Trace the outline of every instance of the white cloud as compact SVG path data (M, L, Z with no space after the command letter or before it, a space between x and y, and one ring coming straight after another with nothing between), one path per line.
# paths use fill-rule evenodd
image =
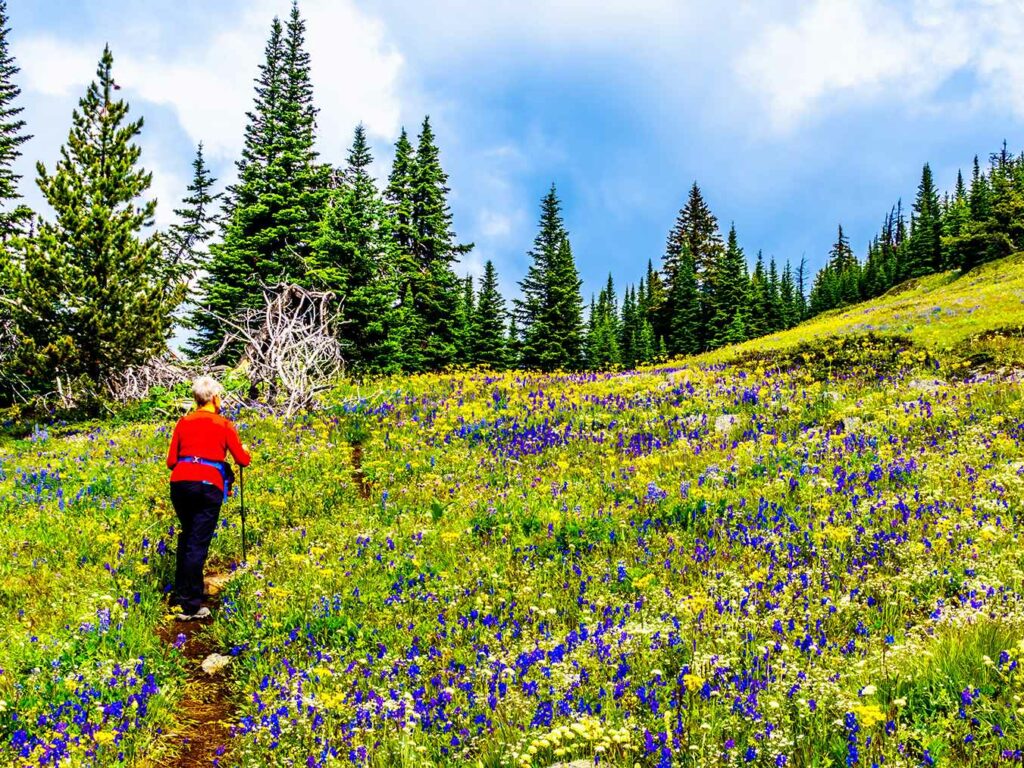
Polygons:
M489 238L504 238L511 234L513 223L511 217L502 212L488 209L481 209L478 214L478 229L481 234Z
M173 211L184 194L190 159L185 143L204 142L208 159L223 171L220 181L227 184L242 145L246 114L252 105L254 85L274 14L284 19L291 8L288 0L258 0L231 18L208 16L204 29L186 29L174 24L152 25L150 36L140 36L132 25L103 29L104 38L83 36L70 40L43 32L14 38L13 51L22 68L20 77L30 124L37 136L27 154L53 165L59 143L64 140L71 110L94 75L103 44L108 40L115 57L114 75L135 116L145 115L148 121L141 137L143 166L153 172L153 184L148 196L158 198L157 226L164 227L173 221ZM362 120L371 136L390 139L398 132L400 112L399 88L404 59L388 40L382 23L360 11L353 0L304 0L300 8L307 23L306 49L310 52L315 103L318 107L318 146L327 161L342 162L355 125ZM33 185L25 185L26 201L43 211L47 208ZM159 55L153 36L173 41ZM27 165L23 171L30 180L34 174ZM62 115L58 130L52 116ZM172 113L176 126L162 116Z
M210 27L222 30L175 49L173 55L158 55L128 39L119 39L115 28L110 43L115 56L115 75L128 97L170 107L193 143L204 141L210 155L236 158L242 142L246 111L252 107L253 87L273 15L286 17L290 4L281 0L265 0L249 4L239 19L210 19ZM353 127L362 120L371 135L391 138L398 129L400 110L398 90L403 58L387 40L382 23L360 11L352 0L305 0L301 9L307 24L307 49L311 55L316 104L320 107L319 132L324 151L333 158L349 143ZM13 51L23 64L26 92L61 96L78 91L91 80L103 42L74 42L43 35L18 40ZM166 32L192 41L197 31L167 25Z
M967 100L977 105L999 104L1024 116L1024 17L1016 0L913 0L907 4L866 0L817 0L804 6L793 20L766 24L736 60L736 75L764 105L774 129L785 131L793 128L817 111L826 109L830 100L855 99L860 102L881 98L908 109L925 108L949 78L961 72L973 75L977 87Z

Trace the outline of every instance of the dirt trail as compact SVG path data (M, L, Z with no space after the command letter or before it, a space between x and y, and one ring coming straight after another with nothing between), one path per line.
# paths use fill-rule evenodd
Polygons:
M214 622L212 616L208 619L184 622L174 621L162 624L158 634L165 643L179 645L190 669L183 695L177 706L177 715L182 727L170 737L178 751L174 758L156 764L168 768L209 768L216 763L224 765L231 734L233 707L229 697L226 672L222 671L209 676L200 665L210 654L218 651L204 630ZM228 580L229 574L211 573L206 575L205 586L209 598L205 603L215 615L221 602L217 596Z

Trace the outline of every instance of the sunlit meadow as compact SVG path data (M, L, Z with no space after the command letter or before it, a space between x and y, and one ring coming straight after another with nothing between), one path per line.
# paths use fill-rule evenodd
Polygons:
M834 318L710 359L679 361L640 371L563 375L463 373L395 379L337 389L319 413L288 420L251 410L232 413L256 459L246 478L251 532L250 564L239 569L238 501L228 502L210 567L233 572L209 633L226 654L235 714L223 766L544 766L576 760L611 766L993 765L1020 762L1024 753L1024 573L1019 539L1024 470L1024 393L1013 369L1003 370L992 340L1021 317L1022 266L1012 260L960 279L936 278L921 306L880 328L885 302L846 313L875 327L853 328ZM164 595L172 574L174 531L163 462L171 420L137 417L120 423L51 426L3 446L0 464L0 606L0 762L4 765L173 765L187 660L157 632L172 625ZM956 300L971 279L980 298L969 306ZM353 467L353 444L361 445L361 471ZM976 345L983 345L988 362L970 359Z

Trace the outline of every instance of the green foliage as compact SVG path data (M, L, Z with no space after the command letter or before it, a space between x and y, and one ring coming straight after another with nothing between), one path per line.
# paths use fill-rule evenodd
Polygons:
M193 317L197 333L193 346L196 352L211 353L219 348L226 329L220 318L233 318L243 308L256 306L262 299L261 286L283 281L304 282L313 243L318 235L327 196L329 170L318 162L314 146L315 110L309 70L309 56L304 48L305 24L295 4L285 25L275 18L258 79L253 111L249 113L242 157L238 163L238 182L228 191L222 241L212 248L208 274L201 284L200 308Z
M504 300L499 290L497 274L492 261L488 260L484 267L484 273L475 306L472 321L471 352L473 364L499 370L506 368L510 362L510 354L508 349L505 326L507 314Z
M220 221L219 215L214 207L223 195L212 191L216 182L206 165L202 143L199 143L192 165L193 175L181 207L174 211L177 221L170 226L164 237L164 244L168 284L186 283L193 279L202 266L205 253L204 246L214 234Z
M0 242L7 244L13 236L25 233L26 225L32 217L32 211L26 206L17 202L21 199L18 187L21 177L12 167L21 155L21 146L32 137L25 132L25 122L21 115L24 108L15 104L21 92L14 78L20 71L10 50L7 4L5 0L0 0Z
M19 377L35 392L47 391L59 377L66 382L79 380L96 390L110 375L145 360L163 347L171 322L170 312L182 299L183 285L167 285L167 268L159 235L147 232L152 226L156 202L143 199L151 183L151 174L138 167L140 149L134 142L142 127L142 119L127 122L128 104L114 99L113 58L108 47L103 53L96 75L72 116L72 127L53 174L38 164L38 184L55 217L41 220L35 234L17 240L18 260L10 266L9 278L14 301L14 318L22 340L14 366Z
M396 254L385 203L378 191L369 169L373 160L363 128L360 124L356 129L341 185L332 191L309 261L307 279L313 284L331 291L343 309L343 324L340 330L351 371L358 373L380 373L396 370L395 359L398 352L393 329L393 310L397 296Z
M581 285L568 237L561 215L561 205L554 183L541 202L541 215L537 235L529 255L532 260L527 273L520 283L522 298L515 300L515 311L522 339L520 363L523 367L548 371L559 369L576 370L583 365L584 343Z

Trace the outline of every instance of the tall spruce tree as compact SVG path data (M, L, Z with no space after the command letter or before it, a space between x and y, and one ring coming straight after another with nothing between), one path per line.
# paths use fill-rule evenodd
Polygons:
M612 370L621 363L619 344L620 333L617 300L612 275L609 274L607 284L600 292L596 302L592 301L589 315L586 348L587 367L593 370Z
M747 329L752 339L770 333L769 313L770 293L768 283L768 276L766 271L762 252L758 251L755 267L751 275L748 293L750 310L750 315L747 325Z
M473 364L499 370L506 368L509 363L505 326L507 314L504 299L499 290L497 274L493 263L489 260L485 263L484 270L473 316L472 359Z
M413 270L413 254L415 239L415 232L413 224L413 204L412 197L415 151L408 137L407 131L403 127L395 146L395 154L384 196L387 202L391 224L390 230L396 246L398 256L403 260L402 274L406 275Z
M712 348L736 342L739 329L746 333L745 328L748 298L747 291L749 280L745 258L739 243L734 224L730 229L724 256L708 279L709 287L705 294L709 297L707 315L710 320L708 336Z
M128 104L114 98L113 56L105 47L94 79L72 114L72 126L52 175L40 162L37 183L55 218L41 220L34 235L19 241L23 250L13 267L14 318L22 340L16 364L19 374L37 390L49 389L56 379L86 379L96 388L112 374L144 361L164 346L171 324L171 311L183 297L181 291L168 291L158 276L166 274L160 237L152 231L156 202L144 198L151 185L151 174L138 166L141 150L135 142L144 121L128 121Z
M677 311L672 302L675 278L682 255L685 250L692 264L701 295L701 337L703 341L707 337L706 326L711 324L710 296L713 292L713 282L724 255L724 247L717 220L704 199L699 187L695 181L689 193L687 201L678 214L675 224L668 237L662 268L667 294L659 320L656 324L656 332L666 336L669 354L683 354L683 349L673 349L671 339L679 336L672 331L673 319ZM690 289L685 285L680 291L684 294Z
M917 195L913 208L914 213L908 247L908 277L917 277L943 268L941 243L942 224L939 200L929 164L925 163L923 167Z
M423 121L409 178L410 224L412 238L409 269L404 276L412 291L420 336L412 342L418 345L424 370L441 370L456 361L457 351L452 321L457 305L457 280L451 265L472 249L472 244L458 244L452 226L452 216L448 202L448 178L441 165L440 154L428 116Z
M787 260L781 276L780 285L781 329L788 329L799 323L799 309L796 299L796 288L790 262Z
M580 325L582 321L582 300L579 296L579 280L575 280L573 285L558 285L559 273L567 270L570 265L564 263L563 246L569 239L561 215L561 203L553 184L541 203L541 214L537 235L530 253L531 263L526 274L519 284L523 296L515 301L515 311L522 337L521 363L524 367L543 370L553 370L560 367L570 367L571 352L563 343L567 337L573 337L578 330L562 327L564 316L572 314L559 304L575 287L576 299L580 306Z
M8 37L10 33L6 0L0 0L0 242L5 243L15 236L25 231L27 222L32 218L32 212L28 207L18 202L21 198L18 188L21 177L14 170L14 164L21 155L21 146L32 137L24 131L26 123L20 116L24 108L16 104L21 92L14 79L20 70L11 52Z
M340 176L340 185L331 191L328 205L310 256L307 278L313 284L331 291L341 305L344 322L340 330L351 368L361 373L396 372L396 351L392 331L393 309L398 297L394 247L386 207L369 170L373 160L363 126L356 127L345 170Z
M459 281L459 295L453 319L454 328L455 362L462 365L471 364L473 360L473 342L475 335L475 295L473 279L471 275L467 275L463 280Z
M700 294L695 267L688 248L684 248L680 254L679 263L668 300L673 308L667 343L667 348L671 354L690 355L700 352L704 343Z
M305 24L299 13L294 3L286 25L274 20L256 86L254 109L249 113L242 156L238 163L238 181L228 191L222 242L212 248L208 274L201 285L201 308L194 319L198 331L194 346L199 352L211 352L219 348L225 329L219 318L235 316L243 308L257 306L262 299L261 285L281 281L304 282L313 242L318 237L329 184L330 168L318 162L314 145L316 118L309 68L309 57L305 49Z

